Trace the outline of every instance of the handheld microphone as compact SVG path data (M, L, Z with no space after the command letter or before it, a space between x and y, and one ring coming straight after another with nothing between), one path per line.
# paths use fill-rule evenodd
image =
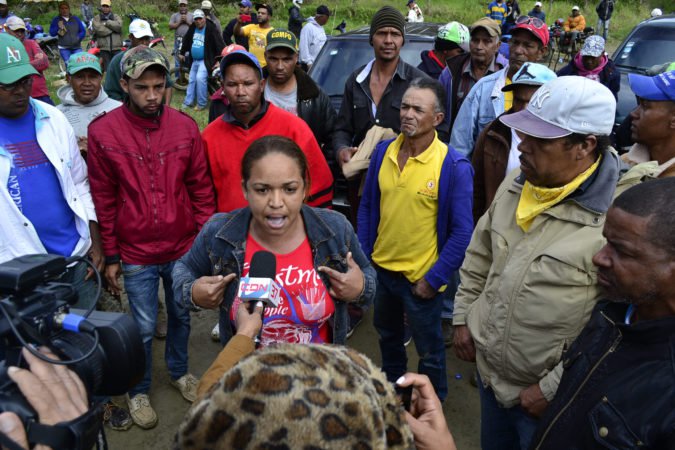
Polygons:
M261 302L266 306L270 306L276 308L280 302L281 287L275 282L276 270L276 258L273 253L266 251L258 251L253 254L250 264L249 273L247 277L242 277L239 284L238 291L238 295L242 302L251 302L248 310L252 311L257 302Z

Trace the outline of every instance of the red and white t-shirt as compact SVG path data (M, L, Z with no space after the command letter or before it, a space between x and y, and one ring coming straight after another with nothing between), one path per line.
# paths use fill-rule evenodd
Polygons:
M276 254L277 268L276 281L281 288L281 300L277 308L265 308L260 346L266 346L272 343L332 343L332 333L328 320L335 312L335 305L314 267L312 252L307 237L297 248L288 254ZM266 249L253 239L250 234L247 238L244 267L242 276L248 276L251 258L255 252ZM230 318L233 324L241 299L235 297L230 314Z

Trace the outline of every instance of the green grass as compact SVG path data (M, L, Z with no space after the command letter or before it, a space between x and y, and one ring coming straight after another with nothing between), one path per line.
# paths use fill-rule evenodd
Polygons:
M304 16L310 16L318 4L326 4L335 13L325 27L328 34L338 33L332 29L344 19L347 23L347 30L368 24L373 13L384 4L390 4L405 13L406 9L404 0L391 1L371 0L306 0L302 9ZM418 0L427 21L445 23L453 20L468 24L483 16L487 0ZM615 8L607 47L608 51L612 52L635 25L649 16L650 9L658 5L663 6L663 0L620 0ZM115 2L113 9L117 13L124 16L126 30L128 26L127 13L131 12L130 3L140 15L158 20L160 33L167 38L168 57L173 45L173 34L168 28L168 18L175 9L175 0L145 0L141 3L122 1ZM579 4L589 26L595 27L597 20L595 10L596 0L583 2L563 1L550 2L543 0L547 21L551 23L558 18L566 18L574 4ZM33 17L33 24L41 24L46 27L56 13L56 3L31 4L25 7L17 6L16 2L10 0L10 8L23 17ZM212 0L223 25L239 13L234 1L226 3L221 0ZM271 0L274 10L273 27L286 27L288 2ZM46 73L51 92L55 93L58 80L58 68L50 67ZM208 112L188 111L197 121L202 129L207 123ZM184 98L184 93L174 90L172 106L179 107ZM535 0L520 0L522 13L529 11ZM74 0L72 4L73 12L79 14L79 0ZM196 0L191 0L192 4L196 5ZM97 5L98 0L91 0Z

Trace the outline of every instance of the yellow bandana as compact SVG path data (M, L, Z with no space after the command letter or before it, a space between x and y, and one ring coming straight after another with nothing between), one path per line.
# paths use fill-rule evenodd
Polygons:
M541 213L559 203L574 191L596 171L599 166L602 156L600 156L593 165L570 182L564 186L552 188L546 188L534 186L528 180L524 184L516 212L516 223L523 231L528 232L534 219Z

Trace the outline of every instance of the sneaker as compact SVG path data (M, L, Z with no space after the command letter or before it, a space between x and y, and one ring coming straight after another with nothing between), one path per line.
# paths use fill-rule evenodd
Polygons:
M104 410L103 418L104 424L108 425L112 429L118 431L126 431L132 426L134 422L128 411L118 406L111 401L107 401L103 406Z
M157 339L162 339L166 338L167 332L167 319L165 314L159 313L157 319L154 335Z
M446 348L452 347L454 340L454 328L452 324L452 319L443 319L441 324L442 328L442 333L444 341L444 344Z
M127 402L130 413L134 423L144 429L149 429L154 427L157 425L158 419L156 414L150 403L149 398L147 394L137 394L128 400Z
M206 108L203 106L195 106L194 109L194 111L202 111Z
M404 313L404 346L408 346L412 341L412 333L409 325L407 319L407 314Z
M406 322L404 325L404 346L408 346L412 341L412 335L410 327Z
M219 323L216 323L212 330L211 335L212 340L218 342L220 341L220 336Z
M198 381L193 375L188 373L176 380L171 380L171 385L178 389L184 398L185 399L190 402L195 402L197 395L197 387Z

